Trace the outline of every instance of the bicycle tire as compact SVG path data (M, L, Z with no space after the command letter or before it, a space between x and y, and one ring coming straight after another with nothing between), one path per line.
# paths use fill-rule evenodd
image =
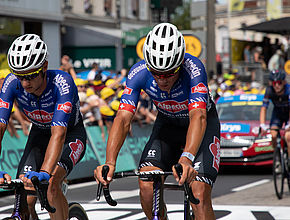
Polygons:
M80 204L76 202L71 202L73 203L69 203L69 220L88 220L88 217L85 210L84 209Z
M276 148L274 152L273 165L273 177L275 192L278 199L282 199L283 195L283 191L285 174L284 172L285 170L285 165L284 161L283 152L281 148L277 147Z

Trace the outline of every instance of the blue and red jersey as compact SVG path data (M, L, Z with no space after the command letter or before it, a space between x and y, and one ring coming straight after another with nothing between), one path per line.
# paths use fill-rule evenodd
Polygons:
M160 90L155 80L150 72L147 68L144 60L137 63L132 67L128 75L126 83L126 87L121 98L119 110L126 110L134 113L136 109L139 100L139 96L142 89L150 96L158 110L165 115L172 118L188 118L189 111L193 109L205 109L208 111L214 103L210 97L207 82L207 75L203 64L198 58L186 53L184 59L184 61L180 68L179 72L180 76L173 86L169 93L164 91Z
M47 86L41 96L36 96L25 91L17 77L11 73L5 78L0 95L0 122L6 124L7 124L10 116L14 100L17 101L19 109L29 118L32 123L41 128L47 129L53 126L61 126L68 127L76 125L80 121L81 115L79 109L79 104L78 91L72 77L66 72L58 70L49 70L46 72L47 82Z

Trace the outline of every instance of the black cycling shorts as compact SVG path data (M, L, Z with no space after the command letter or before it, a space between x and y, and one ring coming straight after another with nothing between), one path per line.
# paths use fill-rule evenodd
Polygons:
M185 145L187 132L188 128L189 120L184 119L176 123L176 120L171 119L161 114L159 112L153 128L151 136L144 149L140 160L139 169L146 166L155 166L165 171L171 171L173 165L177 163L183 151L182 149ZM218 173L220 158L220 125L216 110L213 108L207 113L207 126L202 143L196 156L193 165L198 174L196 180L207 183L212 186L216 179Z
M289 114L279 111L277 108L274 108L272 112L271 120L270 123L270 127L277 126L275 127L282 128L283 124L287 125L289 120Z
M22 157L19 164L18 168L17 177L21 174L25 173L28 171L39 171L43 163L46 151L51 135L51 129L41 129L34 125L33 125L29 134L25 149ZM68 128L64 145L61 157L58 163L59 166L63 167L66 171L68 175L72 170L75 165L81 160L85 153L86 147L86 141L87 137L85 129L81 120L75 127Z

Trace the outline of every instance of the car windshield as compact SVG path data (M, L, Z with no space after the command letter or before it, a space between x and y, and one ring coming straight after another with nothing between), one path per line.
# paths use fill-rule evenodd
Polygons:
M225 102L227 103L223 103L217 104L217 109L220 121L236 121L251 120L255 120L259 121L260 113L262 102ZM271 102L267 110L266 120L270 120L273 106Z

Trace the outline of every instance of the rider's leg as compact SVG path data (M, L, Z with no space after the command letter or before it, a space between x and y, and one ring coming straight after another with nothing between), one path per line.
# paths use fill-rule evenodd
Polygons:
M50 180L47 196L49 201L50 205L56 208L56 212L54 213L50 213L50 218L53 220L67 220L68 218L68 203L62 191L62 183L64 179L66 176L66 170L62 167L57 165L54 171Z
M288 167L290 165L289 161L290 163L290 130L286 130L285 135L285 139L287 144L288 150L287 148L288 152Z
M191 204L192 208L193 208L194 214L196 220L214 220L216 219L214 213L211 200L211 194L212 188L209 184L202 182L198 181L194 181L191 185L192 191L195 197L199 199L200 201L201 202L197 205Z
M277 127L271 127L270 134L271 132L272 140L272 147L275 149L277 145L277 139L278 131L273 129L280 129Z
M148 219L152 219L153 199L153 181L143 181L139 179L140 195L140 199L142 207L143 210ZM163 219L166 220L167 218L166 210L163 198L163 196L161 196L160 200L160 204L162 208L164 209L160 210L161 218L163 220ZM160 170L160 168L152 166L147 166L140 169L140 172L144 171L159 170ZM161 195L163 195L163 192L161 192Z
M27 201L30 214L31 218L29 218L33 220L37 220L39 219L35 209L35 205L37 200L37 197L35 196L27 196Z

